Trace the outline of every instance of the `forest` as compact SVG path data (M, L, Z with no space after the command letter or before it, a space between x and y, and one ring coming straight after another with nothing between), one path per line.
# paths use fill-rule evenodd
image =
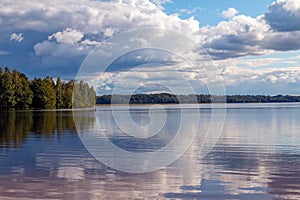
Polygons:
M229 95L223 96L202 94L198 95L176 95L165 93L161 93L159 94L144 94L122 95L108 95L98 96L96 102L98 104L158 104L167 104L190 103L269 103L290 102L300 102L300 96L282 95L271 96L269 95Z
M67 82L63 81L58 77L55 82L53 78L48 76L44 78L35 78L30 81L26 75L16 70L11 71L7 66L4 70L0 67L0 109L68 109L73 107L80 108L91 107L95 105L95 97L96 95L94 89L87 84L81 81L79 83L73 80Z

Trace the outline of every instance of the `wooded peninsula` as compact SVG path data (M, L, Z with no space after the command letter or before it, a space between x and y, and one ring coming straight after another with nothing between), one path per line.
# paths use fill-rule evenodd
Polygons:
M0 109L27 109L31 108L36 109L68 109L73 107L78 108L93 107L95 104L95 97L96 95L94 89L87 84L81 81L79 83L73 80L66 82L62 81L59 76L55 82L53 78L48 76L44 78L34 78L33 80L29 80L26 75L16 70L11 71L7 66L4 71L0 67ZM76 101L72 102L74 98Z

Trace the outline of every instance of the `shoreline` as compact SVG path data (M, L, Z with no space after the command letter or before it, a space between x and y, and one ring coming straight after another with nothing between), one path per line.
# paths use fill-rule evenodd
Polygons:
M137 103L131 104L132 103L126 104L121 104L123 103L117 104L97 104L94 106L112 106L110 105L117 106L127 106L125 105L134 106L143 106L160 105L210 105L229 104L227 105L236 104L242 105L245 104L300 104L300 102L247 102L243 103L235 102L229 102L231 103L225 102L221 103L215 102L217 103L157 103L149 104L151 103L143 104L135 104Z
M65 109L67 108L61 109L30 109L32 108L26 109L16 109L10 108L12 109L6 109L0 110L0 112L5 111L18 111L27 112L25 111L32 112L57 112L74 111L95 111L96 109L96 104L94 107L88 108L69 108Z
M269 105L269 106L276 105L300 105L300 102L263 102L259 103L255 102L252 102L248 103L172 103L152 104L96 104L94 107L90 108L80 108L60 109L6 109L0 110L0 112L14 112L12 111L21 112L56 112L83 111L97 111L97 107L102 107L119 106L124 107L122 106L141 107L145 107L159 105L171 106L186 105L184 106L193 105L202 105L207 106L212 105L216 106L217 105L225 105L229 106L228 108L235 105L244 106L250 106L252 105L257 107Z

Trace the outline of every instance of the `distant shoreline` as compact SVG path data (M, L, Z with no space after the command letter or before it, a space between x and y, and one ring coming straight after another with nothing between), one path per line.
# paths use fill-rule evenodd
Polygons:
M157 104L200 104L223 103L296 103L300 102L300 96L284 95L277 95L273 96L269 95L228 95L224 96L214 95L201 94L197 95L175 95L167 93L162 93L158 94L145 94L123 95L118 94L114 95L107 95L97 96L96 101L96 105L112 105L110 104L119 105L126 105L131 104L141 105L150 104L148 105Z
M300 102L271 102L267 103L263 102L258 103L252 102L254 103L229 103L223 102L225 103L163 103L157 104L159 103L147 104L131 104L133 103L127 104L96 104L95 107L102 106L129 106L143 106L160 105L181 105L179 104L186 105L208 105L212 104L216 105L221 104L254 104L300 104ZM68 111L73 110L71 109L64 109ZM57 110L60 111L62 110Z

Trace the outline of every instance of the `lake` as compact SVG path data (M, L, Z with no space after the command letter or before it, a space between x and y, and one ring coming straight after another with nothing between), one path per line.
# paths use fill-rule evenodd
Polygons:
M209 105L174 105L154 106L130 106L127 113L127 106L98 106L95 111L1 111L0 126L0 199L100 199L256 199L300 199L300 104L230 104L225 107L221 104L213 107Z

